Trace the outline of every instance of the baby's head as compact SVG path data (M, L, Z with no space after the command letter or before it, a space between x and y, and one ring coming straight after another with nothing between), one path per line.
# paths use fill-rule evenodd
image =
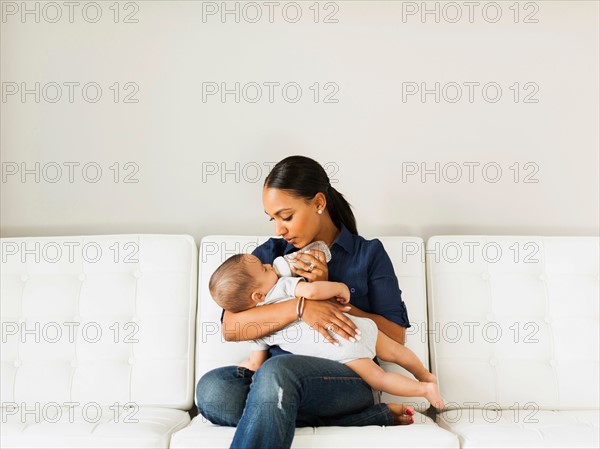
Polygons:
M264 300L267 293L277 282L278 277L269 264L264 264L255 256L248 254L237 254L229 258L218 267L209 280L209 288L211 295L218 305L227 311L238 312L252 308L258 303Z

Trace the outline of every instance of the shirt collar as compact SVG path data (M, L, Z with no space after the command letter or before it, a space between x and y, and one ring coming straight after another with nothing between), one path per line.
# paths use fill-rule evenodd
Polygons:
M353 254L354 246L354 237L342 222L340 225L340 232L335 240L332 245L338 244L340 246L347 252L350 254Z
M340 233L334 241L332 246L337 245L341 246L344 250L350 254L354 253L353 252L354 246L354 240L353 236L342 222L340 225ZM284 254L286 254L299 250L291 244L287 242Z

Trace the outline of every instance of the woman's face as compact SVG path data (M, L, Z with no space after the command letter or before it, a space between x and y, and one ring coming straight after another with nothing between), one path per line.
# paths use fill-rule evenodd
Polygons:
M318 194L311 200L307 203L303 198L298 198L291 195L287 192L276 188L264 188L262 197L264 209L266 213L275 224L275 234L281 236L287 241L297 248L301 248L314 241L315 237L319 232L321 227L322 217L317 211L324 208L324 195Z

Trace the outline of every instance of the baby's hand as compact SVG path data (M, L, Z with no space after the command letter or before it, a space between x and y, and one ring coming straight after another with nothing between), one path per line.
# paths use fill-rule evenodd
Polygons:
M337 296L336 294L336 299L339 303L344 304L345 304L349 303L350 299L350 292L348 288L345 284L341 283L340 284L341 288L340 292Z
M339 303L344 304L350 303L349 302L349 298L346 298L338 296L335 298Z

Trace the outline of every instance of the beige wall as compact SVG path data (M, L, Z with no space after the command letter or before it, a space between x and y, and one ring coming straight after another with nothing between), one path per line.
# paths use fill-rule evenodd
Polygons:
M113 2L79 2L71 8L63 3L26 2L32 12L24 15L20 2L2 2L1 59L2 97L1 110L1 236L23 236L125 233L190 233L197 239L207 234L272 234L260 201L261 185L270 165L289 154L305 154L323 162L338 188L355 207L359 228L363 235L505 234L594 235L599 229L598 2L524 2L480 2L470 8L465 2L426 2L432 13L422 16L422 2L320 2L278 2L269 21L269 3L227 3L229 9L239 8L239 24L234 14L221 17L222 2L122 2L116 18ZM221 99L221 83L231 90L240 82L238 103L233 92ZM259 86L263 97L253 103ZM421 98L422 87L433 91ZM102 96L93 103L98 86ZM432 171L421 179L422 168ZM259 9L263 16L252 23ZM303 15L293 24L297 11Z

